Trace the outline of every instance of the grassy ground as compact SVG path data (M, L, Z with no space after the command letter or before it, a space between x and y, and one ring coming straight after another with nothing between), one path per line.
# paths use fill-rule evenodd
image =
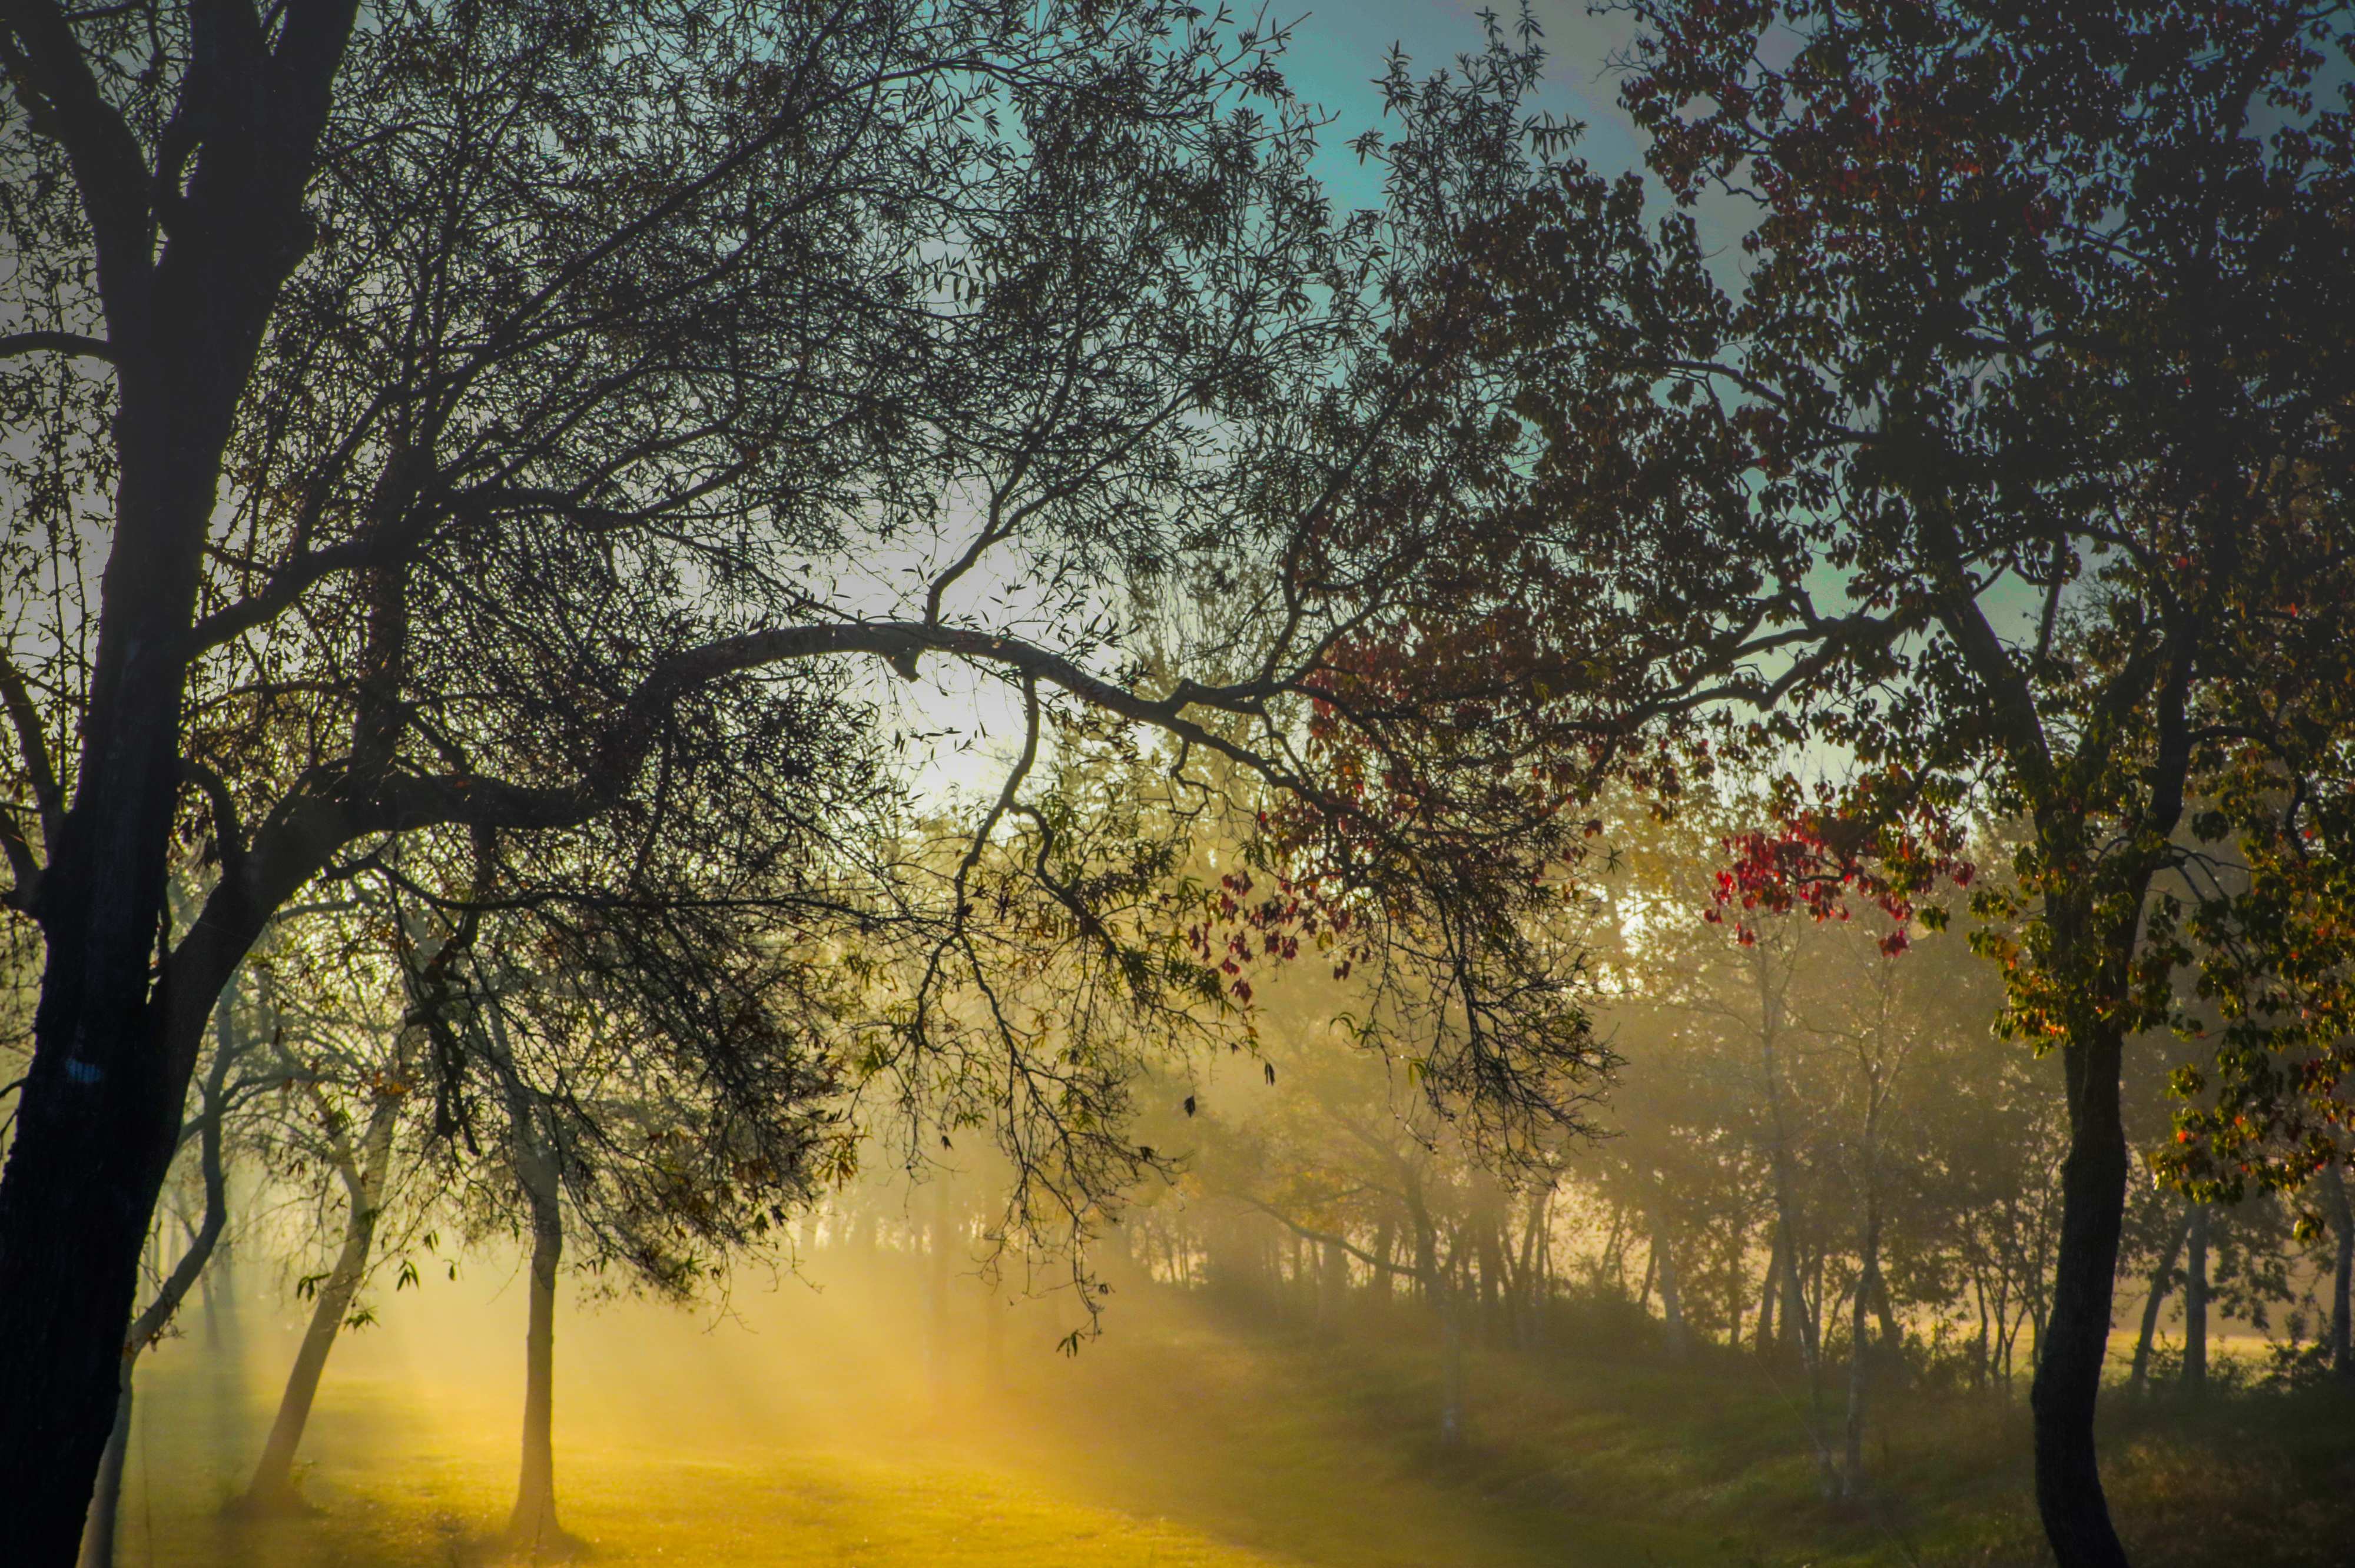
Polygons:
M635 1308L572 1319L559 1342L559 1455L564 1520L602 1563L1097 1565L1168 1568L2028 1568L2045 1560L2030 1504L2025 1412L2017 1401L1897 1393L1884 1399L1867 1444L1872 1493L1859 1503L1821 1498L1804 1388L1731 1356L1672 1372L1635 1354L1475 1355L1464 1443L1438 1443L1436 1373L1417 1319L1401 1313L1395 1336L1316 1334L1148 1297L1124 1301L1109 1334L1073 1360L1031 1351L1053 1341L1055 1323L1027 1321L1001 1362L967 1333L944 1384L926 1383L923 1337L880 1287L786 1298L747 1333ZM144 1376L122 1562L192 1568L401 1568L480 1560L510 1497L517 1404L512 1339L472 1319L435 1319L404 1298L400 1319L339 1348L304 1447L314 1516L256 1525L219 1517L268 1416L284 1345L261 1333L243 1359L168 1345ZM2355 1402L2321 1394L2107 1403L2105 1470L2120 1525L2144 1568L2324 1568L2355 1538Z

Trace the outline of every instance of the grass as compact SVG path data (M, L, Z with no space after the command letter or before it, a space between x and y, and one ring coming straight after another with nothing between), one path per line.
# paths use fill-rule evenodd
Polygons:
M1075 1501L1013 1478L933 1460L895 1465L857 1454L793 1452L744 1462L684 1457L662 1448L573 1442L563 1455L564 1523L597 1564L721 1564L755 1568L951 1564L963 1568L1273 1568L1284 1560L1222 1543L1193 1529ZM470 1564L517 1557L492 1542L506 1502L505 1472L491 1454L458 1449L411 1455L400 1465L347 1453L313 1467L304 1480L317 1514L257 1522L220 1516L221 1492L166 1481L159 1496L132 1497L123 1563L175 1568L351 1568L365 1564ZM378 1401L368 1412L389 1429L410 1423Z
M969 1324L946 1395L917 1375L927 1361L906 1281L783 1298L751 1335L631 1309L572 1319L559 1341L559 1477L563 1519L601 1563L990 1565L1191 1568L2031 1568L2047 1561L2032 1515L2026 1414L2019 1401L1910 1391L1882 1396L1866 1448L1872 1490L1861 1502L1826 1501L1819 1490L1803 1386L1736 1356L1706 1352L1680 1371L1572 1338L1544 1353L1474 1355L1465 1442L1438 1442L1436 1372L1423 1320L1402 1307L1384 1332L1335 1338L1138 1291L1075 1361L1019 1349L1052 1343L1058 1325L1029 1321L1000 1370L988 1373ZM140 1433L125 1509L125 1568L391 1568L482 1561L513 1486L516 1398L511 1339L473 1321L418 1319L341 1346L305 1444L314 1517L249 1525L218 1515L267 1417L283 1346L258 1344L248 1370L170 1345L143 1376ZM2355 1404L2328 1390L2298 1394L2106 1402L2105 1471L2116 1516L2140 1568L2325 1568L2355 1531Z

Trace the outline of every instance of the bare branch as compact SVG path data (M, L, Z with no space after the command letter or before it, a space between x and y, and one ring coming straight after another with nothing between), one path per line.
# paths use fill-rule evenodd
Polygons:
M50 352L101 360L112 364L116 356L112 345L103 339L62 331L38 330L0 335L0 358L18 356L41 352Z

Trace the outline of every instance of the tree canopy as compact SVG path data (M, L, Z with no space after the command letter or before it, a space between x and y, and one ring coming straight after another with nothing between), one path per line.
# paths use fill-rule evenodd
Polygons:
M1450 533L1396 534L1401 497L1440 521L1510 446L1452 374L1472 334L1408 323L1433 255L1516 182L1533 63L1500 48L1450 86L1400 87L1384 210L1337 215L1307 171L1316 122L1274 69L1282 37L1161 0L1012 7L975 0L741 5L186 0L81 10L14 0L0 14L8 270L0 342L5 499L8 906L40 932L41 1001L0 1207L8 1538L25 1562L65 1560L112 1406L135 1265L213 998L269 924L365 879L457 932L487 909L511 935L473 973L574 965L611 1005L681 1041L722 1106L791 1130L805 1101L879 1065L955 1070L966 1032L1040 1069L999 1103L1089 1133L1055 1145L1080 1200L1150 1161L1092 1101L1091 1044L994 1006L992 963L1051 948L1165 1020L1234 995L1159 853L1071 863L1040 759L1159 731L1181 784L1209 757L1303 809L1346 853L1290 890L1238 883L1209 914L1279 942L1347 925L1357 959L1428 961L1430 1086L1525 1120L1557 1109L1547 1084L1592 1065L1560 959L1501 916L1546 894L1531 870L1566 842L1554 801L1503 788L1457 749L1455 692L1351 684L1351 640L1384 629L1446 638L1456 609L1427 589ZM1029 738L957 854L904 853L908 761L875 668L915 681L948 664L1007 683ZM1320 702L1347 733L1415 763L1419 805L1379 810L1305 726ZM1176 618L1154 663L1122 649L1133 596L1201 590L1227 612ZM453 1118L467 1031L442 1027L432 1055ZM166 919L165 876L182 870L206 889L192 924ZM994 903L974 896L990 843L1019 839ZM875 985L864 1012L835 990L847 963Z
M2261 1168L2286 1181L2333 1154L2345 1009L2350 461L2350 122L2343 79L2355 35L2341 5L2054 7L1973 5L1724 5L1643 1L1623 100L1653 139L1649 166L1678 206L1652 223L1636 179L1538 186L1466 246L1452 309L1485 321L1499 391L1541 447L1525 490L1487 526L1553 563L1552 617L1602 619L1657 654L1619 675L1629 708L1706 756L1814 742L1854 760L1850 782L1816 794L1787 779L1774 826L1741 841L1722 889L1732 914L1871 895L1902 922L1944 917L1930 890L1970 878L1961 826L1973 802L2025 824L2010 878L1975 894L2010 991L2008 1028L2063 1063L2072 1129L2055 1307L2036 1383L2039 1496L2064 1564L2122 1563L2094 1470L2092 1414L2107 1332L2127 1161L2117 1087L2128 1037L2166 1022L2196 1031L2195 992L2223 1000L2216 1110L2186 1118L2181 1176L2227 1185ZM1740 258L1705 255L1689 205L1710 190L1750 205Z

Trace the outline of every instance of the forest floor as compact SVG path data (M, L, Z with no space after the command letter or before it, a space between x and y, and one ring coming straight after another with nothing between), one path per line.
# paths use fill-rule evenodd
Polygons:
M1670 1371L1638 1354L1475 1354L1460 1444L1438 1441L1436 1372L1427 1344L1272 1327L1178 1300L1130 1298L1075 1359L1025 1351L1052 1340L1026 1327L1009 1355L967 1341L941 1383L927 1381L923 1333L850 1290L815 1308L805 1298L748 1335L640 1305L578 1316L559 1340L559 1478L564 1520L598 1563L1142 1568L2024 1568L2045 1561L2030 1507L2025 1412L2017 1399L1895 1392L1883 1397L1865 1447L1873 1485L1860 1503L1822 1499L1804 1383L1728 1355ZM280 1359L265 1342L235 1358L175 1340L145 1370L123 1515L123 1568L405 1568L483 1562L511 1493L518 1398L505 1337L424 1316L407 1299L338 1350L305 1443L312 1516L252 1525L219 1514L269 1416ZM2355 1401L2325 1393L2106 1402L2105 1471L2121 1527L2143 1568L2324 1568L2355 1538Z

